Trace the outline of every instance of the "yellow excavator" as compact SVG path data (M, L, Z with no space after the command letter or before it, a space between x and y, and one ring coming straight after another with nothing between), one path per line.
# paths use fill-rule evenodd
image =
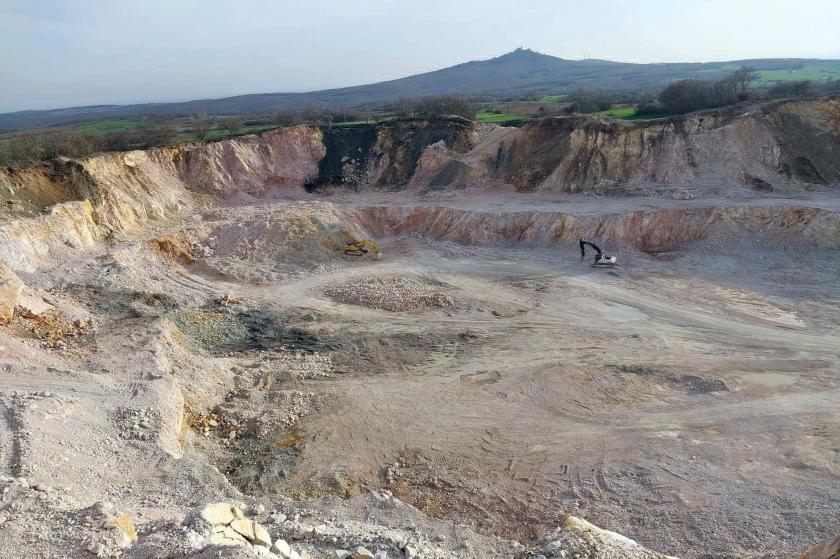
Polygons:
M370 240L362 239L345 245L344 252L346 255L355 256L364 256L372 253L373 257L377 260L381 258L381 252L378 244Z

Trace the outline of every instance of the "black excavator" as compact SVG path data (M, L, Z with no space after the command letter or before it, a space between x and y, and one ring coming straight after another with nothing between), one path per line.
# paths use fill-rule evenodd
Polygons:
M586 247L587 245L594 249L596 253L592 266L598 266L613 267L616 263L617 259L616 256L604 255L600 248L593 243L579 239L579 242L581 254L581 263L586 255Z

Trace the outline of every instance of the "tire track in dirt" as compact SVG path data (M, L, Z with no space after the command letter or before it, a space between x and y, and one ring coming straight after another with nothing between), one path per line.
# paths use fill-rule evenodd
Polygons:
M3 401L0 405L0 417L2 417L2 426L0 426L0 455L3 459L2 471L4 475L16 477L21 475L21 449L19 440L20 434L20 424L18 416L17 418L18 411L14 409L15 404L10 405Z

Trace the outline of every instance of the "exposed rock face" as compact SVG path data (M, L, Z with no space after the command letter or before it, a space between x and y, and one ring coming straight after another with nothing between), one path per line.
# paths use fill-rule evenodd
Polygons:
M536 120L520 129L498 128L478 134L472 122L454 117L427 121L399 120L377 125L329 128L323 132L314 127L300 126L198 146L104 154L78 161L62 159L49 166L20 171L0 171L0 188L20 211L5 211L12 218L0 224L0 256L13 270L32 270L39 259L58 247L87 247L111 233L134 230L147 221L173 217L209 197L226 197L239 193L260 197L273 189L334 184L365 188L404 188L433 189L510 184L521 190L602 191L625 192L634 188L737 186L767 191L799 183L830 185L840 183L840 98L772 103L741 114L729 112L698 114L652 122L631 123L576 116ZM709 222L732 220L749 227L753 219L795 228L821 246L836 246L836 216L805 209L798 215L737 210L682 212L644 212L590 219L558 215L502 214L468 234L466 241L490 241L495 237L545 240L582 234L586 236L610 236L643 248L658 249L699 236ZM380 212L386 227L397 218L442 237L455 235L440 228L454 231L477 217L452 210L423 210L414 215L392 216L386 208ZM49 208L49 213L21 219Z
M300 126L266 132L258 136L246 136L236 139L212 143L174 153L180 179L192 189L224 197L240 192L256 196L264 195L268 189L282 187L300 187L314 179L318 174L318 165L326 153L321 131L315 127Z
M84 160L61 159L54 162L54 167L0 173L0 188L10 192L35 191L41 193L38 204L40 210L53 204L47 214L30 219L11 219L0 224L0 258L14 269L32 270L39 259L60 246L80 247L89 246L113 232L134 230L149 220L174 218L194 206L203 195L227 196L237 192L258 195L273 187L292 186L301 187L317 173L317 163L324 153L319 130L309 127L294 127L236 140L201 146L101 154Z
M735 110L695 114L647 122L626 122L579 115L544 119L534 121L481 147L481 153L470 153L463 157L452 155L448 164L442 165L443 156L439 153L424 159L437 161L438 172L426 180L429 187L464 185L470 175L480 175L488 182L508 183L523 191L536 190L583 191L612 189L624 185L744 185L763 190L781 187L792 181L813 184L836 184L840 179L840 98L781 102L753 108L741 113Z
M94 209L89 200L61 203L52 207L48 214L28 219L24 218L14 219L0 223L0 259L14 270L33 270L38 259L58 247L77 247L91 246L102 234L95 217Z
M21 217L30 217L45 209L57 203L77 199L77 195L73 190L71 185L55 178L50 166L43 166L23 169L0 168L0 218Z
M794 233L822 248L840 248L840 213L809 207L713 207L671 210L642 210L598 215L572 214L557 211L509 212L490 212L440 206L409 207L401 206L374 206L359 211L354 217L363 227L377 235L412 232L471 245L524 242L547 243L561 239L596 238L619 241L646 251L668 250L683 243L700 239L715 227L729 227L751 231L773 231Z
M442 145L454 153L466 153L474 144L476 139L473 130L473 123L463 118L451 117L426 120L403 119L370 126L334 127L324 131L325 157L320 161L318 178L313 182L312 187L327 185L344 185L356 188L369 187L400 187L408 184L415 172L420 158L427 146Z

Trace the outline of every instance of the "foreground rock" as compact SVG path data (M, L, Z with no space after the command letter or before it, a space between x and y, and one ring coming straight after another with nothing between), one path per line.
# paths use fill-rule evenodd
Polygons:
M800 559L840 559L840 534L815 546L808 550Z
M82 521L84 525L94 531L87 544L86 550L97 557L112 557L121 555L123 551L131 547L138 537L133 521L128 515L115 512L113 505L105 502L100 502L82 511Z
M235 546L247 548L259 556L270 557L274 555L268 552L272 545L271 537L265 528L251 519L246 518L242 510L235 506L225 503L217 503L206 506L199 511L191 513L184 521L184 525L190 529L189 538L194 547L199 548L216 545L223 546Z
M546 546L546 552L555 557L566 558L578 557L588 559L669 559L669 557L646 548L634 541L618 533L602 529L582 519L572 516L567 516L561 528L546 538L549 542Z

